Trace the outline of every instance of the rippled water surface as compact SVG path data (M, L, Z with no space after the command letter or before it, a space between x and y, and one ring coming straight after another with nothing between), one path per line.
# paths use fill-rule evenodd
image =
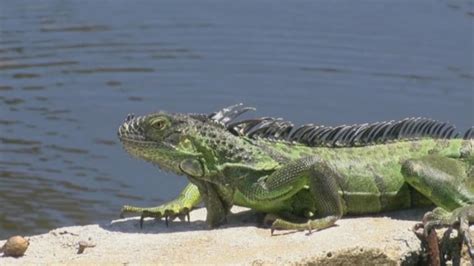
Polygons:
M122 204L155 205L173 197L186 182L185 178L161 172L149 164L130 158L120 146L116 137L116 129L128 113L141 114L158 110L181 112L210 112L227 105L242 102L259 108L256 115L284 117L298 123L336 124L398 119L409 116L427 116L455 123L461 131L473 125L473 95L474 69L473 41L474 3L470 1L349 1L252 1L74 1L0 1L0 240L14 233L26 234L41 233L58 226L91 223L116 218Z

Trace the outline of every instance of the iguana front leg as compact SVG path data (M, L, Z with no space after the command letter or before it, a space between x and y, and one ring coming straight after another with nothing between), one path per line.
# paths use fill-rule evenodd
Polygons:
M121 213L121 217L124 217L125 214L132 213L137 213L141 214L140 227L142 227L144 218L148 217L163 218L164 216L167 226L168 224L168 219L172 220L177 217L183 220L187 216L189 221L189 212L201 202L201 196L198 189L195 185L190 183L183 190L178 197L171 201L165 203L161 205L154 207L137 207L126 205L122 207Z
M270 217L274 219L271 226L271 231L280 229L287 230L320 230L332 226L343 214L343 209L342 200L338 193L339 189L336 176L338 175L327 163L318 157L306 157L290 163L266 177L260 178L258 182L249 186L243 186L241 189L243 194L245 194L252 200L259 202L283 200L292 196L299 191L303 189L308 189L313 199L314 207L318 214L319 218L309 217L301 217L301 219L288 218L289 216L283 213L277 214L271 214L266 220Z
M203 201L207 211L206 222L210 228L215 228L222 224L226 221L226 217L230 210L232 204L229 199L223 198L222 191L219 190L217 186L209 182L203 181L192 177L188 177L191 182L196 185L198 189Z

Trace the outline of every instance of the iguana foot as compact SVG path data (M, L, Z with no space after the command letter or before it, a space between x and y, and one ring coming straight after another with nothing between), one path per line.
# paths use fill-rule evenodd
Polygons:
M444 227L455 228L457 229L460 235L460 239L467 247L468 253L471 259L474 260L474 250L472 242L471 233L469 229L469 223L474 222L474 205L467 206L458 208L451 212L446 211L442 208L435 208L432 212L428 212L424 215L422 223L415 225L414 230L417 235L420 239L427 239L433 229ZM423 232L421 236L416 230L422 228L423 228ZM446 246L445 243L441 243L441 246ZM447 253L442 250L441 253ZM451 253L446 255L451 256Z
M140 207L136 207L127 205L123 206L121 212L120 217L125 217L125 214L132 213L141 213L140 224L140 228L144 227L143 226L144 219L148 217L152 217L158 219L164 218L167 227L171 219L172 222L175 218L179 218L182 222L186 220L190 221L190 214L191 209L187 207L183 207L172 200L171 202L155 207L144 208Z
M153 217L157 219L164 218L165 220L166 226L168 226L169 220L173 220L178 217L181 221L185 221L186 217L190 222L190 217L189 212L201 202L201 197L198 188L192 184L188 184L179 195L178 197L173 200L163 204L156 207L151 207L147 208L130 206L126 205L122 207L120 217L122 218L128 213L141 214L140 223L140 228L142 228L144 219L148 217Z
M321 230L329 227L335 224L339 217L335 216L328 216L323 218L315 219L306 219L306 222L294 222L286 220L274 214L267 214L264 219L264 224L269 225L271 230L271 235L273 236L275 230L292 230L303 231L308 230L308 234L311 234L313 230Z

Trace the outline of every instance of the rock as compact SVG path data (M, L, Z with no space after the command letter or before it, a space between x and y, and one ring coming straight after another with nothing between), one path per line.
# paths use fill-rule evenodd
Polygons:
M30 237L30 242L34 243L28 251L28 255L18 259L8 258L0 258L0 264L5 265L20 263L29 264L119 264L127 263L142 264L191 264L195 263L263 265L288 263L295 264L364 264L368 265L381 264L413 264L420 260L421 243L411 230L412 226L422 217L425 210L407 210L376 216L356 217L344 218L336 222L336 226L310 234L306 232L276 231L274 236L269 235L271 230L257 227L256 214L240 207L234 207L226 225L210 231L204 221L206 214L205 208L191 212L191 222L172 221L167 228L165 222L152 219L145 219L143 230L139 226L139 217L120 219L106 224L66 227L53 230L49 233ZM84 239L93 239L96 246L88 252L77 254L77 243Z
M18 257L23 256L27 249L29 245L29 241L21 236L14 236L9 238L0 250L0 252L3 252L4 256Z

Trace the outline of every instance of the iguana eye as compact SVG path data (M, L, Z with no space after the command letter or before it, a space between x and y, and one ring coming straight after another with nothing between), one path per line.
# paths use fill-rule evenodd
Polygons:
M168 121L164 118L157 118L151 122L151 126L155 129L158 130L162 131L161 130L165 129L168 123L167 123Z

